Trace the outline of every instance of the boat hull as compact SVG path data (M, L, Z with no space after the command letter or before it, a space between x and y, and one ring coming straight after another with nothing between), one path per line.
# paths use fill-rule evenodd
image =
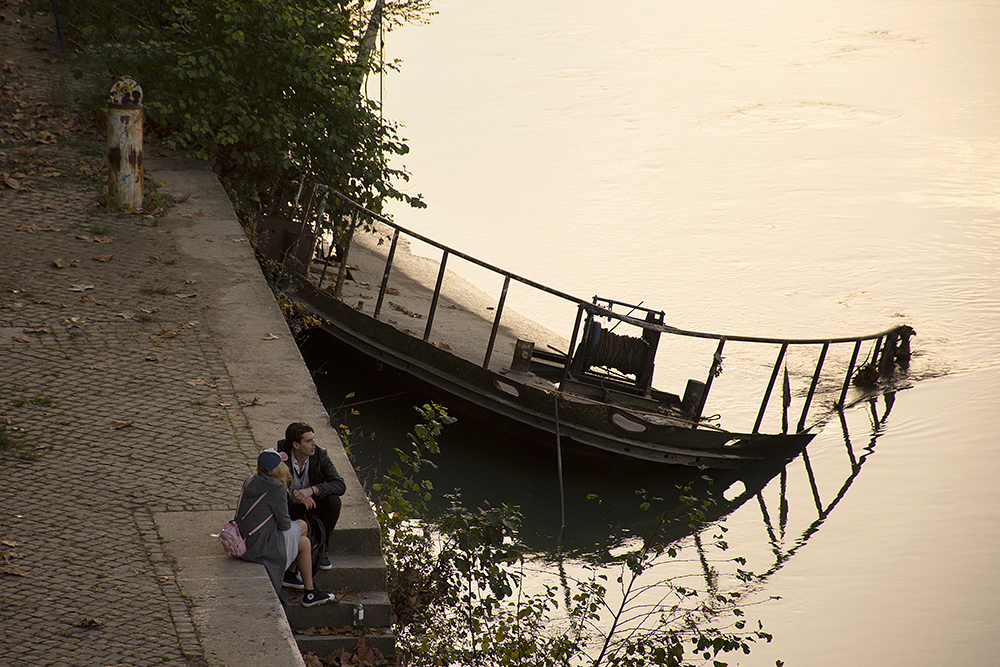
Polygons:
M304 281L298 281L294 288L293 296L310 307L323 321L322 329L340 341L441 391L464 404L510 422L520 429L527 427L535 431L534 436L575 453L599 461L626 461L714 468L740 468L750 463L767 459L791 458L804 448L814 436L808 432L789 434L758 434L736 433L701 425L695 427L663 418L654 423L639 414L620 407L547 388L530 373L498 372L481 367L353 308Z

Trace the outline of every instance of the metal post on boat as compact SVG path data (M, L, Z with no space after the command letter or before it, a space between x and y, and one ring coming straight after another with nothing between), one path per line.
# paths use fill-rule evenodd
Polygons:
M804 403L802 412L797 427L797 432L802 432L804 427L811 401L814 395L818 383L822 368L830 343L826 342L822 347L808 393Z
M578 306L578 311L571 337L561 380L560 381L560 387L566 381L570 374L570 370L573 362L574 350L585 311L585 305L581 302Z
M505 275L504 285L498 302L497 311L494 320L488 345L483 364L483 369L488 369L493 349L497 335L508 290L511 278L510 275Z
M385 268L373 317L378 321L388 281L391 268L397 246L400 233L397 228L394 232L389 251L387 256Z
M842 410L845 406L846 396L860 349L861 344L861 340L856 340L851 359L849 363L838 402L835 406L838 410Z
M327 255L323 264L323 268L319 277L317 285L317 290L322 290L322 286L335 248L335 239L331 230L331 242ZM340 218L346 205L344 201L338 197L333 193L339 204L339 208L337 212L331 215L331 220L335 220Z
M766 389L764 393L757 417L753 428L752 433L758 433L772 391L782 362L788 347L788 342L783 342L780 348Z
M435 314L445 274L447 261L450 253L446 247L443 251L435 287L427 319L428 320L424 331L423 340L428 342Z
M294 242L290 248L285 254L284 258L286 262L289 256L297 261L300 244L310 217L316 197L318 191L323 191L323 205L325 208L325 203L329 188L317 182L314 185L307 205L303 211L300 221L298 233ZM305 275L308 276L308 259L305 268ZM310 247L310 255L312 250Z
M692 424L691 428L696 428L699 424L714 378L721 372L722 358L722 352L726 341L726 337L719 338L719 342L706 380L704 388L696 409L692 417Z
M528 372L530 369L530 364L534 349L534 342L525 340L518 338L515 344L515 348L511 363L510 370L514 372Z
M333 293L333 297L337 299L341 299L343 285L346 275L348 263L348 258L359 216L358 208L354 208L347 234L347 239L344 244L342 253L340 257L340 264ZM345 201L344 205L347 205Z

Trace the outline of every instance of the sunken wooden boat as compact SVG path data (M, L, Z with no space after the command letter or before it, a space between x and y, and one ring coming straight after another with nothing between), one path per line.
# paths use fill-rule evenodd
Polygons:
M909 362L911 329L906 324L863 336L799 339L733 335L683 330L668 324L662 311L609 298L582 299L506 271L419 234L361 206L331 188L315 184L305 203L296 198L293 217L260 219L253 231L260 253L282 266L276 288L316 318L313 323L358 351L394 367L462 402L559 448L598 459L737 469L753 462L792 458L814 437L817 425L834 412L864 399ZM524 304L545 301L545 313L565 313L567 333L558 334L505 307L515 292ZM675 393L653 387L659 370L702 358L701 375L681 381L684 391ZM741 423L732 427L711 409L710 396L722 377L731 378L722 401ZM473 285L448 266L460 261L497 285L495 296ZM679 354L677 343L693 343L701 352Z

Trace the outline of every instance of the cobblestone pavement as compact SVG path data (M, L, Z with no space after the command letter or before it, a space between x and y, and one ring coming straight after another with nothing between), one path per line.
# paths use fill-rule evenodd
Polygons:
M216 344L200 324L201 306L196 293L209 287L191 282L171 232L154 217L109 213L95 205L101 188L103 150L93 124L58 102L69 100L50 16L21 23L14 7L0 7L0 61L0 312L0 585L0 665L199 665L205 661L189 608L173 577L152 518L154 511L232 509L238 488L258 450Z

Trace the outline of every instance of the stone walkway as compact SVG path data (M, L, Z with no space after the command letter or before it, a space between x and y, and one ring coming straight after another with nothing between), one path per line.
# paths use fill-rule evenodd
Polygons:
M9 6L0 25L0 87L0 475L0 663L32 665L216 665L205 645L212 628L199 626L197 606L178 583L176 561L168 556L154 517L163 512L230 512L258 451L273 444L287 420L325 418L311 383L303 414L287 416L287 400L236 388L228 345L268 364L268 343L278 340L273 365L284 368L301 360L266 288L249 299L225 283L227 265L260 275L242 235L203 232L203 204L196 196L157 215L125 215L100 209L96 203L103 188L103 151L94 120L82 120L62 102L69 100L50 16L23 22ZM225 339L224 331L245 329L262 349ZM352 479L344 508L366 502ZM245 304L247 322L234 322L232 314ZM256 440L253 427L269 426Z

